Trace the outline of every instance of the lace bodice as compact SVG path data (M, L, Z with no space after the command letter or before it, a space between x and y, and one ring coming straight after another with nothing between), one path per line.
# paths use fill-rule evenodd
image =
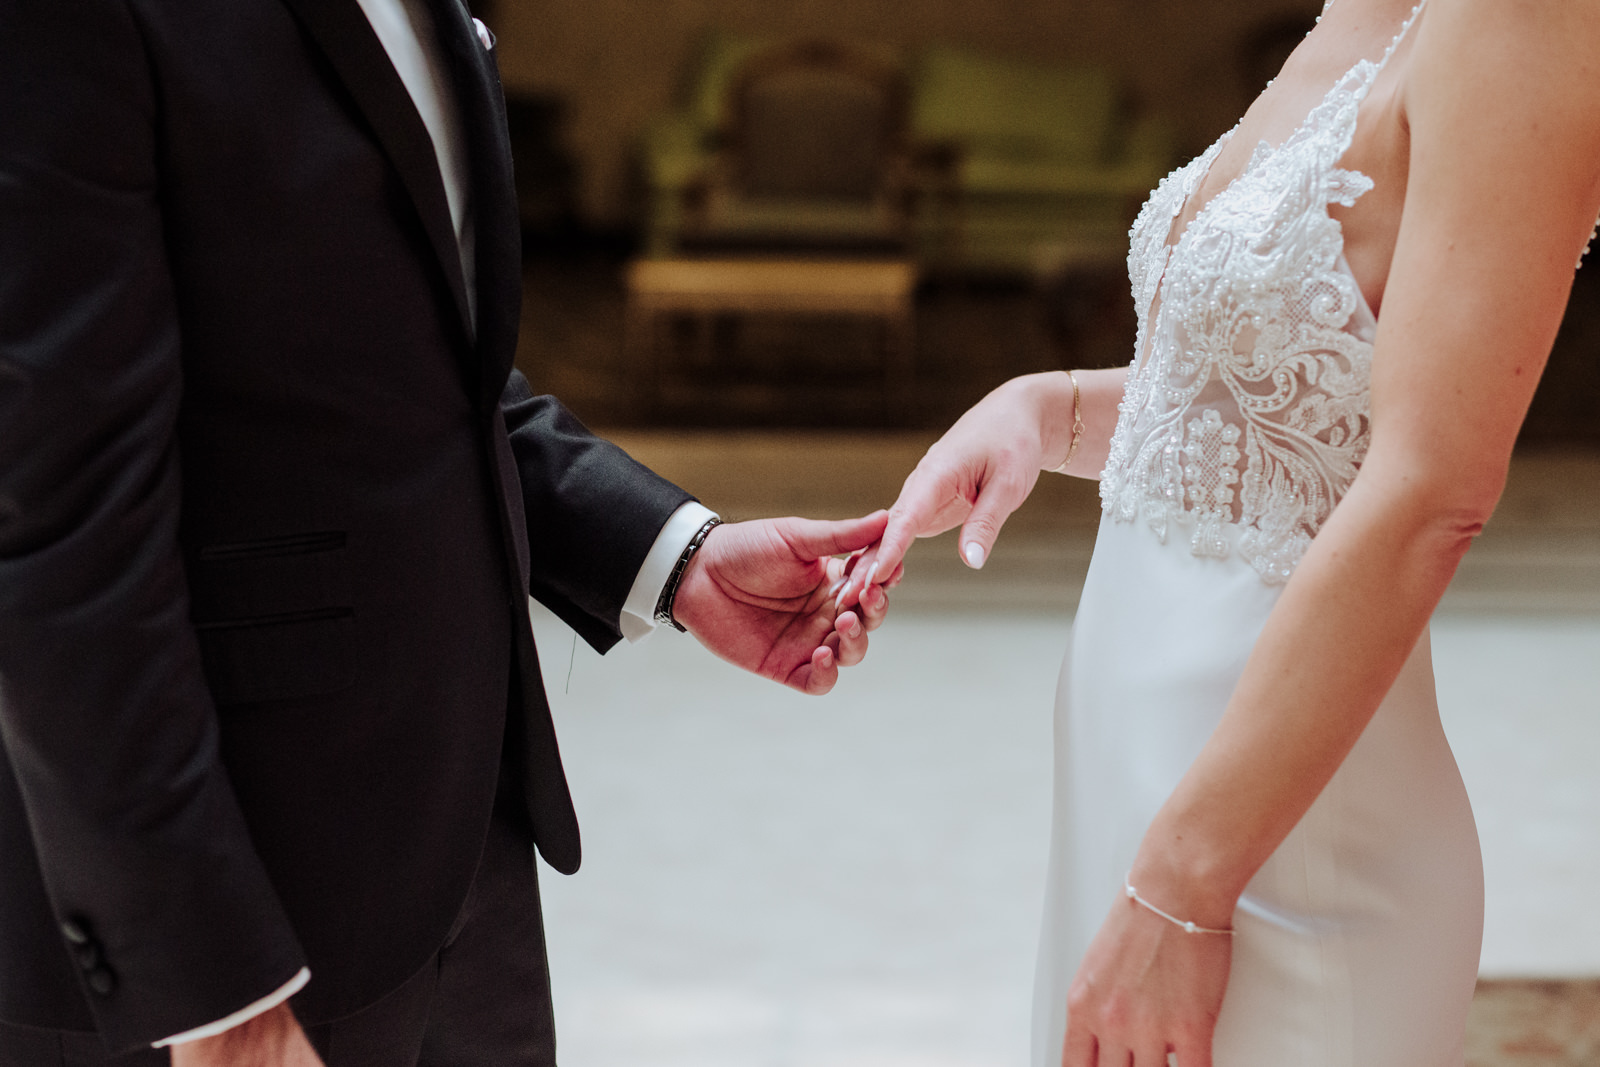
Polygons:
M1283 583L1356 475L1369 441L1370 358L1377 323L1346 263L1340 224L1329 216L1330 204L1351 206L1373 186L1368 176L1338 166L1355 133L1358 108L1394 46L1383 58L1360 62L1338 81L1294 133L1276 148L1261 142L1241 175L1200 209L1175 243L1168 245L1171 229L1233 131L1157 186L1132 228L1129 269L1139 320L1137 346L1101 483L1102 506L1118 521L1144 520L1163 539L1180 530L1197 556L1224 557L1235 551L1269 583Z

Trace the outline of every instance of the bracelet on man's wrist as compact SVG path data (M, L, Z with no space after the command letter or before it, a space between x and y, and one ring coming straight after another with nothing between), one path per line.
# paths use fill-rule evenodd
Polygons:
M663 588L655 608L654 619L657 624L669 625L681 632L686 632L686 628L676 620L674 613L675 599L684 574L691 558L703 545L711 530L723 522L720 518L713 516L705 521L681 553Z

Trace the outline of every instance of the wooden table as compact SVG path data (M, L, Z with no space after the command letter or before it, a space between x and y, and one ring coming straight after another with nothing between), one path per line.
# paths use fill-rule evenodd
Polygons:
M907 261L787 259L646 259L633 262L627 270L627 380L637 402L646 407L657 397L661 364L658 350L661 321L673 315L714 316L718 315L817 314L861 316L880 321L883 331L883 385L891 405L903 399L913 373L913 300L917 271Z

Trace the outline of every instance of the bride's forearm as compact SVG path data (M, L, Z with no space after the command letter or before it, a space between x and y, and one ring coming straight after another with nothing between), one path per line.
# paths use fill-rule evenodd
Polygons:
M1218 727L1146 833L1132 875L1134 884L1170 909L1204 925L1226 925L1246 884L1307 811L1353 747L1400 672L1487 510L1472 506L1418 502L1416 481L1368 470L1338 508L1305 555L1263 630Z
M1066 372L1052 372L1030 376L1026 379L1039 394L1043 458L1041 469L1056 470L1071 452L1072 460L1063 473L1097 480L1106 462L1127 375L1127 368L1072 371L1077 383L1077 404L1083 427L1076 450L1072 451L1074 416L1074 392L1071 379Z

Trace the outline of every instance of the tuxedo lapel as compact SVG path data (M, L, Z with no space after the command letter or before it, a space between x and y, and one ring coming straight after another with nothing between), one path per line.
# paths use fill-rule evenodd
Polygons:
M429 0L439 38L456 80L474 191L479 355L483 362L483 403L497 403L513 363L520 317L521 285L520 224L502 90L492 50L480 36L462 0Z
M466 337L474 336L459 249L432 140L406 88L356 0L283 0L328 59L399 175L416 208L429 241L448 282Z
M428 0L438 37L455 78L473 183L478 304L478 351L481 362L480 401L486 410L498 406L513 363L520 316L521 284L520 226L502 90L491 46L482 38L462 0ZM550 710L544 696L538 658L530 630L519 622L517 629L518 684L526 714L511 716L506 744L521 752L523 790L539 851L555 870L570 874L578 868L581 857L581 837L566 780Z

